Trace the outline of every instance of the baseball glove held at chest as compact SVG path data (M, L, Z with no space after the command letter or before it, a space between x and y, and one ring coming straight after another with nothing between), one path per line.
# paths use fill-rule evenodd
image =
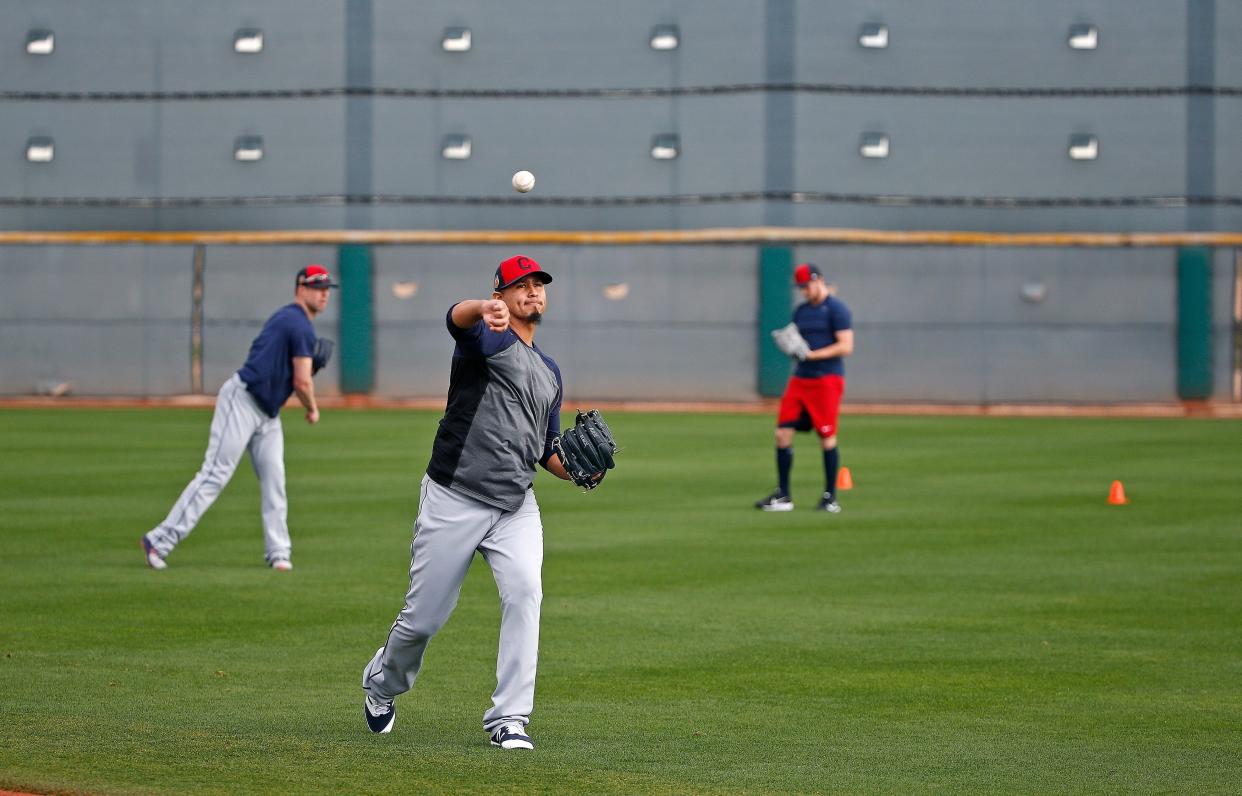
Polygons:
M806 359L810 351L809 345L799 332L796 324L790 323L784 327L772 331L771 335L776 346L786 355L802 361Z
M589 490L596 488L608 470L615 467L614 455L619 451L610 429L598 410L591 410L586 413L578 412L574 426L566 430L552 442L552 448L572 481L577 485Z

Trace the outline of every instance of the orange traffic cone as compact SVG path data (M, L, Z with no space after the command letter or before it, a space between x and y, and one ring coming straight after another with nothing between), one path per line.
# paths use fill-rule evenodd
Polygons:
M1107 502L1111 505L1124 505L1128 503L1121 480L1114 480L1111 486Z
M848 467L840 467L837 480L837 490L848 490L853 488L852 476Z

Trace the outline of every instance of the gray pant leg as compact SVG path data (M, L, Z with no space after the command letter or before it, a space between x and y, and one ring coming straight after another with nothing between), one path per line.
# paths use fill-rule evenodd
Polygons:
M214 502L235 471L251 437L266 417L256 407L238 376L234 375L220 388L213 416L207 449L201 469L183 491L165 519L145 536L162 557L168 556L177 544L190 534L203 515Z
M424 476L421 487L420 504L411 550L410 586L403 608L392 627L385 645L363 669L362 686L372 697L387 701L409 690L416 680L428 642L448 619L454 609L476 548L501 511L440 486Z
M504 722L517 721L526 726L533 710L538 650L541 601L542 597L541 574L543 555L543 532L538 504L533 492L528 492L524 504L518 511L505 515L485 538L479 548L493 572L501 602L501 622L496 671L497 686L492 698L494 706L484 714L484 727L490 733Z
M288 514L284 457L283 432L279 416L267 420L252 437L248 447L253 468L260 482L262 524L264 533L265 560L269 563L276 559L289 559L291 554L291 542L287 521Z

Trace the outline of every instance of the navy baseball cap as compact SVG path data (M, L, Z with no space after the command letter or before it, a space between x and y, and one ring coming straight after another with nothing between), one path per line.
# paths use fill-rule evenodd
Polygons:
M794 279L797 286L803 287L815 278L822 278L822 273L817 265L809 263L804 263L797 266L794 271Z
M301 269L297 274L296 285L315 289L330 288L338 288L339 284L333 283L331 274L320 264L311 264Z
M529 257L518 255L505 260L497 268L494 280L494 290L499 291L508 287L527 276L534 275L540 277L544 284L552 282L552 276L542 269L538 263Z

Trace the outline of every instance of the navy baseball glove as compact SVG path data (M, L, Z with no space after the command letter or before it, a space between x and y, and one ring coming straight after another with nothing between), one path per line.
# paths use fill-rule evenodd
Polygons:
M615 468L614 455L619 450L607 424L597 409L586 413L578 412L574 426L566 430L552 442L552 447L573 482L588 490L596 488L608 470Z
M324 338L317 338L312 358L312 375L316 374L330 361L334 348L334 341Z

